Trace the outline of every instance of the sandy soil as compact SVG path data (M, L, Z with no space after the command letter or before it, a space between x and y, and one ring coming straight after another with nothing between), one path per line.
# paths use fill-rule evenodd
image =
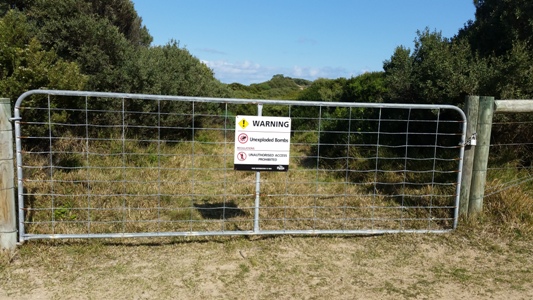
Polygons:
M4 254L0 271L0 299L200 299L345 299L533 299L533 252L530 240L510 237L473 237L458 233L436 235L391 235L367 237L251 237L156 240L80 241L31 242L20 247L15 254Z

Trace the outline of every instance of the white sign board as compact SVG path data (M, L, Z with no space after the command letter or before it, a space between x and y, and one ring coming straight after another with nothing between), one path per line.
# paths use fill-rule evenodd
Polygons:
M287 117L246 116L236 116L235 133L234 170L257 171L288 171L290 152L290 141L291 119Z

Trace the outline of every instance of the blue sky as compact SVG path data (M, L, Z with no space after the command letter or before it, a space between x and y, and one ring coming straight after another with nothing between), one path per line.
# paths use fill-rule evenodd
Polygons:
M475 8L471 0L285 0L132 0L138 13L154 39L152 45L163 45L174 39L196 57L213 69L216 78L225 83L239 82L246 85L266 81L276 74L305 79L351 77L370 71L382 71L383 61L389 59L398 45L413 48L417 30L429 29L442 32L444 37L453 37L466 22L474 19Z

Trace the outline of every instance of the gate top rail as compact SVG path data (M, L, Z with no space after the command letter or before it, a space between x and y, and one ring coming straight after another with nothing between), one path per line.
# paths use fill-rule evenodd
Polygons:
M461 109L454 105L442 104L412 104L390 103L376 103L354 102L334 102L316 101L284 100L252 99L222 98L184 96L151 95L147 94L117 93L107 92L82 91L60 90L49 90L42 89L38 90L31 90L22 94L17 100L15 104L14 119L20 119L20 114L19 109L23 100L29 96L37 94L65 96L78 96L110 98L124 98L133 99L156 100L199 102L232 103L233 104L256 104L291 105L311 106L334 107L351 107L355 106L365 108L400 108L423 109L448 109L457 111L461 116L462 120L466 122L466 115Z

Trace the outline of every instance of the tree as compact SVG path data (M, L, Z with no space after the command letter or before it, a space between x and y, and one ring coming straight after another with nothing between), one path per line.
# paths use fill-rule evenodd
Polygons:
M62 57L71 61L75 61L81 66L84 73L90 75L89 88L94 90L103 91L121 90L115 85L119 82L117 73L121 63L125 62L124 50L127 46L126 40L108 20L97 18L91 12L89 3L75 0L53 0L46 3L42 0L30 9L30 16L39 29L38 37L48 49L53 49Z
M515 42L509 52L498 57L490 57L490 72L486 81L484 83L483 90L485 95L493 95L500 99L527 99L533 96L533 55L532 51L527 49L527 45L522 42Z
M4 0L0 5L0 17L3 17L9 10L14 9L23 10L35 0Z
M414 66L413 60L415 59L411 55L411 50L403 46L398 46L390 59L384 62L385 78L388 89L390 99L403 99L407 102L412 102L416 100L417 96L414 87L414 74L413 70Z
M269 80L265 82L251 84L247 86L237 83L228 84L228 86L233 92L235 97L249 99L284 99L293 100L298 98L300 91L311 84L310 81L303 79L297 79L285 76L281 74L276 74Z
M473 54L468 44L462 40L452 40L442 37L441 32L431 32L427 29L418 33L413 52L403 47L398 47L391 59L384 62L385 77L389 90L390 100L396 102L405 102L458 104L463 102L465 95L479 93L480 80L486 70L486 63Z
M479 56L487 62L486 76L480 79L480 94L490 95L500 98L528 98L533 96L533 54L533 2L526 0L475 0L476 10L476 20L468 23L458 34L454 39L469 42L472 52Z
M137 52L136 56L128 66L129 81L131 85L127 88L134 93L204 97L228 97L232 94L227 87L214 78L213 71L197 58L191 55L187 49L180 47L178 42L172 41L165 45L146 48L142 48ZM196 103L193 109L191 102L171 101L162 101L159 105L155 102L150 102L133 100L128 102L129 110L148 112L165 112L160 118L161 136L173 139L178 139L188 135L192 131L169 129L178 127L187 128L193 123L192 109L200 115L194 117L195 128L200 128L207 123L214 122L214 118L210 118L209 116L222 114L222 109L220 105L212 103ZM145 126L157 124L156 114L138 114L136 119L131 121L138 125Z
M58 89L70 89L74 90L83 89L87 81L87 77L81 74L80 69L76 63L66 61L57 56L55 52L44 50L38 40L33 37L33 29L26 21L25 15L15 10L10 10L0 21L0 91L2 91L2 97L7 97L14 101L24 92L28 90L41 88Z
M230 93L226 86L225 86L215 79L213 71L197 58L190 54L188 50L180 47L178 42L172 41L166 44L167 45L140 49L137 64L136 74L134 77L134 85L130 89L135 92L165 95L199 96L220 97L228 97Z
M28 16L27 20L35 29L35 35L45 51L53 51L64 60L76 62L80 67L83 73L89 75L88 88L93 90L104 91L118 91L127 92L127 71L126 67L138 47L146 47L150 44L151 38L146 28L141 25L142 19L137 15L130 0L95 1L85 0L56 0L38 1L24 0L16 1L12 0L10 4L12 8L22 11Z
M469 23L458 33L458 37L468 39L472 49L484 57L489 56L502 56L509 52L517 41L524 43L529 50L533 50L533 2L528 0L474 0L474 5L476 6L475 21Z
M346 78L340 78L335 80L322 78L319 78L313 82L310 86L301 92L298 98L299 100L318 101L340 101L343 92L343 88L346 82Z
M130 43L136 46L140 46L149 47L153 39L149 33L147 28L142 23L142 19L135 10L133 4L130 0L91 0L92 7L92 11L96 12L96 14L110 21L126 38Z
M348 79L345 85L340 101L345 102L365 102L378 103L383 102L387 92L387 89L385 85L385 77L383 72L370 72Z

